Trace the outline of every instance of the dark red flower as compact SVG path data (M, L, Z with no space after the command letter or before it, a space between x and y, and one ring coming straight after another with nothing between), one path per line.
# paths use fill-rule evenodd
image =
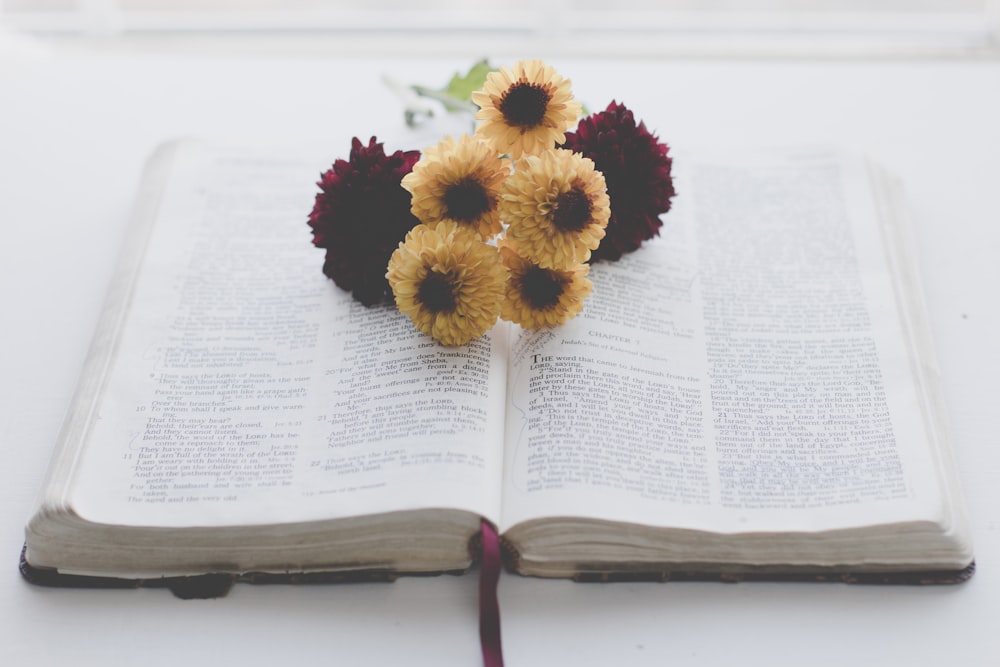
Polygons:
M342 288L352 292L355 299L366 305L372 305L393 298L385 276L390 256L406 235L420 221L410 213L411 195L400 184L403 177L410 172L420 156L420 151L395 152L387 156L382 145L373 136L365 147L357 137L353 139L349 160L338 159L317 184L322 191L316 195L315 204L307 222L313 231L313 245L327 250L322 272Z
M659 234L662 222L659 216L669 211L675 191L671 175L672 159L668 154L669 147L648 131L642 122L636 124L632 111L612 100L606 110L580 120L576 132L567 133L563 148L578 152L594 161L596 168L604 174L611 206L611 214L605 237L590 259L618 260L624 254L638 249L643 242Z

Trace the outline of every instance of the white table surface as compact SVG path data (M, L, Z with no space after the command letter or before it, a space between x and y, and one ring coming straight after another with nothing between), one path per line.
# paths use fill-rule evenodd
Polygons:
M163 590L94 591L38 588L23 582L16 568L22 532L89 342L145 158L160 141L180 135L281 138L329 143L330 160L346 156L351 134L402 137L419 149L456 127L446 122L407 135L398 104L379 81L382 71L408 82L437 84L473 61L411 59L377 60L289 57L59 55L0 56L0 564L0 665L347 664L476 665L478 660L476 577L409 578L389 584L322 586L237 586L226 599L182 602ZM837 584L705 583L587 585L504 576L499 584L507 665L979 665L1000 664L1000 441L1000 307L1000 63L989 61L659 61L551 60L574 84L575 94L594 110L618 98L672 145L842 143L865 150L903 178L912 207L928 304L975 540L979 571L969 583L955 587L866 587Z

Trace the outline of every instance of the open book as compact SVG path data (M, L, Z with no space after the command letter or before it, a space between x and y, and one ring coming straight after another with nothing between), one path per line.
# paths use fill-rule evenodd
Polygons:
M560 328L529 333L503 323L464 348L442 348L391 307L365 308L324 277L305 222L315 191L313 183L331 156L179 142L164 146L150 161L120 265L36 510L27 527L23 571L34 581L57 583L91 577L146 581L218 573L240 578L325 575L343 577L466 570L475 560L474 544L483 518L499 527L511 570L528 575L581 578L803 577L927 581L961 581L973 571L971 545L948 437L913 256L892 183L862 158L818 149L739 155L679 154L675 162L679 196L660 237L618 262L593 265L594 290L581 315Z

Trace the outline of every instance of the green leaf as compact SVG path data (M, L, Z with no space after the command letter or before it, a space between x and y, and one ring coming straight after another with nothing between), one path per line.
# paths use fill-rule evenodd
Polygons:
M448 95L454 98L465 101L470 101L472 93L483 88L488 74L496 69L491 66L488 61L484 59L474 64L467 74L463 76L457 73L452 77L444 91Z
M432 89L418 85L411 86L412 90L421 96L434 99L443 104L446 110L450 112L462 112L475 113L479 108L470 101L472 93L482 88L485 83L488 74L494 70L485 59L474 64L467 74L455 73L446 87L440 90Z

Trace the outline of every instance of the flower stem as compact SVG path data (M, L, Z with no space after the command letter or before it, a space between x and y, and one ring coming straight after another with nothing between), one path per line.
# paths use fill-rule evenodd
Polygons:
M387 74L382 74L382 80L400 99L404 105L404 114L406 125L411 128L416 127L435 114L432 107L424 103L411 87L403 84Z
M458 98L451 95L446 92L427 88L419 85L414 85L410 87L417 95L433 99L442 103L448 111L455 112L463 112L475 114L478 109L476 105L469 101Z

